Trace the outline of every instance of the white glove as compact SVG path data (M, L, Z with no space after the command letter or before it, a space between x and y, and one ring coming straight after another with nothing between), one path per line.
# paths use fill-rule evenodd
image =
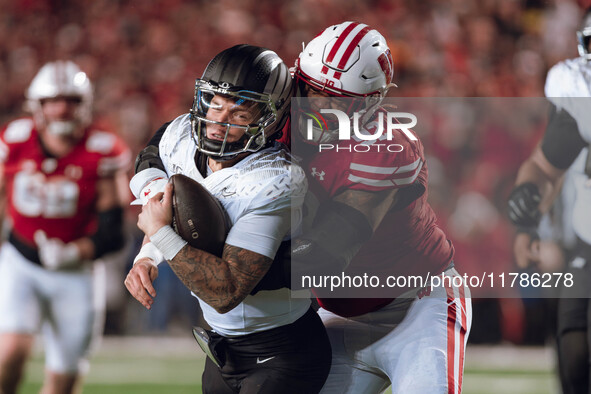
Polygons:
M149 168L139 172L130 180L130 188L136 199L130 205L145 205L150 198L159 193L164 191L164 187L168 182L168 176L164 171L153 168Z
M73 267L80 262L80 251L76 245L70 242L66 244L62 241L56 238L47 238L46 233L42 230L37 230L34 235L34 239L38 249L39 258L44 267L50 270L56 270Z

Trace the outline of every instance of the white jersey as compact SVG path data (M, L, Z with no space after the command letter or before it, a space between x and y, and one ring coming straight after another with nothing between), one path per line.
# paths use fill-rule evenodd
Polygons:
M576 121L580 135L591 146L591 64L585 59L580 57L561 62L555 65L549 72L546 80L545 93L549 100L560 109L566 110ZM574 201L572 223L575 233L586 243L591 244L591 227L590 223L591 213L591 180L585 173L585 165L589 152L589 148L584 148L569 169L576 192L576 197Z
M178 117L168 126L159 144L160 156L169 176L180 173L188 176L203 184L221 203L226 210L232 226L226 239L226 243L246 249L273 258L282 240L289 239L292 227L296 228L301 218L301 209L307 188L307 183L303 169L291 161L289 154L277 147L268 148L252 154L233 166L209 173L205 179L198 171L195 162L196 145L192 138L189 115L185 114ZM294 322L308 310L311 301L307 298L292 298L289 289L259 292L254 296L248 296L237 307L222 315L203 301L199 300L206 321L216 332L226 336L237 336L270 329Z

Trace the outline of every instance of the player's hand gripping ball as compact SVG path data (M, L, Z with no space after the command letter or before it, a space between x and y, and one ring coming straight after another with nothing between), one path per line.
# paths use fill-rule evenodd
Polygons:
M176 174L170 178L173 188L172 204L173 216L173 229L191 246L208 252L221 257L227 233L227 215L219 201L203 186L198 182L182 174Z

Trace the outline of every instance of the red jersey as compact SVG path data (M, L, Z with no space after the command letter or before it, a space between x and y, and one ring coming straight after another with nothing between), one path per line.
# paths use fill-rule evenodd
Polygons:
M3 176L5 180L8 206L7 211L12 223L12 231L22 241L35 248L34 235L36 230L43 229L49 238L57 238L66 243L91 234L96 230L96 185L100 179L113 176L115 172L126 168L130 160L130 152L121 139L112 133L91 129L87 130L81 141L65 157L57 158L49 156L42 147L32 119L22 118L9 123L0 133L0 161L3 165Z
M372 192L398 188L396 205L387 213L369 241L365 243L353 259L345 272L346 275L378 275L382 281L391 275L408 277L415 274L424 277L438 275L451 263L454 255L453 246L437 223L435 214L427 201L427 191L428 175L423 146L420 140L412 140L399 130L394 130L392 140L379 139L375 141L350 140L341 142L332 148L322 150L304 163L309 175L310 188L321 201L332 198L347 189L362 190ZM380 292L390 298L324 298L320 295L319 304L326 309L342 316L355 316L376 310L389 303L396 297L409 290L395 287L389 287Z

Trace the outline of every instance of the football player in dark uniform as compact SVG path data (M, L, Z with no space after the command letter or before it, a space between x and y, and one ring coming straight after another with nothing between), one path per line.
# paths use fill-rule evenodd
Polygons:
M274 142L288 119L293 84L288 68L272 50L248 45L238 45L221 52L212 59L201 78L196 80L194 102L190 113L181 115L163 126L140 156L137 169L145 168L134 176L130 185L136 196L149 195L161 180L181 173L201 183L224 207L231 225L220 257L188 245L171 227L171 187L166 185L163 193L146 200L137 224L146 233L146 241L125 281L129 292L148 308L155 294L151 283L157 274L157 263L164 257L177 275L198 299L204 318L213 330L196 329L195 334L208 357L203 377L203 393L318 393L326 379L330 362L330 347L326 332L308 297L292 298L289 288L279 288L250 295L254 287L266 273L282 241L290 238L292 228L299 229L297 212L301 211L307 184L303 169L293 162L283 145Z
M578 239L576 250L567 267L567 273L572 275L573 285L562 287L558 304L558 344L561 380L565 393L588 393L590 389L590 360L591 333L589 322L591 315L589 299L591 292L591 156L588 151L591 144L591 118L589 109L591 101L591 57L589 44L591 37L591 9L585 13L581 30L577 32L579 57L561 62L552 67L547 76L545 88L545 94L551 105L549 121L542 141L520 168L514 189L509 198L509 217L518 228L514 248L517 265L523 268L539 262L540 256L535 238L538 224L543 212L548 210L566 171L570 173L575 190L575 198L572 210L572 227Z

